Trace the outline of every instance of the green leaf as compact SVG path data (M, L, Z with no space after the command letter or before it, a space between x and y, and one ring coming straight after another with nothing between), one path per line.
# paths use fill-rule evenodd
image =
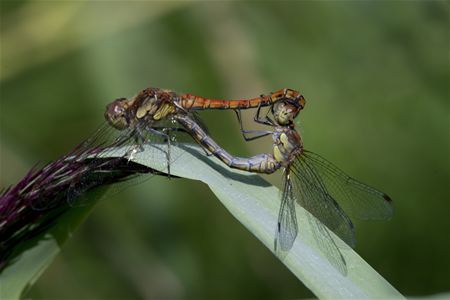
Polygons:
M198 180L207 184L227 209L267 247L273 251L273 244L279 206L279 190L257 175L230 169L214 157L205 155L204 151L196 146L187 145L171 148L171 155L174 160L169 167L172 175ZM347 263L348 273L345 277L330 264L317 247L309 224L306 220L306 213L300 206L296 206L299 229L299 234L292 249L282 261L291 271L300 280L319 298L404 298L401 294L396 290L355 252L337 237L333 235ZM1 298L18 298L26 287L32 284L51 262L60 250L62 244L69 238L73 231L91 211L94 205L80 209L74 209L62 217L56 226L44 234L40 241L35 247L28 249L0 275L0 279L2 283ZM145 146L145 151L134 154L133 161L167 173L165 146ZM122 156L127 149L119 148L109 152L107 157Z

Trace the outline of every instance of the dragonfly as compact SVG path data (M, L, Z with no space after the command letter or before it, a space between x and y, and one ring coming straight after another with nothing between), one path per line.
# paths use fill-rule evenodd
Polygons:
M207 132L206 127L195 112L200 110L211 109L243 109L266 106L276 102L285 97L295 97L294 91L282 90L250 99L230 100L211 99L187 94L178 94L170 90L157 88L147 88L130 98L119 98L107 105L104 115L106 120L94 134L74 148L71 152L40 170L35 169L32 171L40 176L34 176L33 181L38 183L29 184L28 189L33 191L32 208L36 211L44 211L59 207L61 203L61 197L53 201L48 201L49 197L40 197L39 195L48 194L48 186L36 192L32 187L44 182L60 187L65 183L67 187L66 199L70 206L83 206L80 196L92 188L105 182L105 177L117 176L119 169L124 178L122 185L115 184L112 194L123 189L117 186L127 187L156 175L162 175L170 177L170 165L176 158L171 155L171 145L182 138L177 132L190 133L176 122L175 116L184 115L188 117L194 122L201 125L203 131ZM147 148L149 157L160 158L161 149L167 153L167 172L152 170L142 170L133 165L132 160L135 154L143 151L143 144L153 146ZM117 157L114 151L119 148L125 148L125 155ZM0 230L2 219L0 214ZM141 176L144 172L147 176Z
M246 142L272 134L273 146L273 153L259 154L248 158L234 157L218 145L189 115L181 114L173 116L192 136L202 147L218 158L229 167L250 172L271 174L281 168L283 169L281 200L274 243L274 250L280 258L284 257L292 247L298 234L298 226L295 206L296 202L308 212L307 217L315 239L328 260L343 274L347 274L347 268L345 260L337 244L330 234L329 229L350 246L354 248L356 243L354 226L349 216L361 219L390 219L393 213L392 200L388 195L351 177L323 157L304 148L302 139L296 130L294 120L305 105L305 99L295 92L295 97L281 97L276 101L269 103L270 107L265 116L260 116L261 106L259 104L255 118L255 122L272 127L272 130L244 130L239 109L235 109L237 114L243 136ZM224 108L231 105L224 103Z
M172 132L187 131L177 125L174 116L181 114L188 116L195 122L202 124L203 130L207 130L194 111L208 109L243 109L269 105L286 97L295 97L294 92L283 90L251 99L229 100L210 99L189 94L178 94L170 90L157 88L147 88L130 98L119 98L108 104L104 113L106 121L94 134L61 158L39 170L35 168L29 173L36 173L32 180L26 176L29 182L26 188L39 196L53 181L58 188L64 183L68 184L68 200L74 199L97 184L95 177L102 181L109 171L118 171L132 173L136 170L136 165L125 171L124 161L128 161L131 166L134 153L141 151L144 144L157 145L166 144L168 155L166 175L170 175L170 146L174 139ZM45 199L49 197L37 197L33 194L33 206L35 210L42 211L59 205L59 201L52 203ZM125 156L113 159L114 155L109 155L114 149L124 146L127 150ZM48 184L45 188L37 191L31 187L40 185L33 182ZM161 175L164 173L153 170L145 173ZM137 170L138 175L145 172ZM118 129L121 133L117 134Z
M294 102L304 98L299 92L289 89L281 89L266 95L261 95L255 98L234 100L211 99L189 94L178 94L171 90L156 88L146 88L135 96L129 99L125 98L119 98L107 105L105 113L105 119L110 126L120 131L126 131L121 135L125 141L131 136L133 140L134 144L127 152L127 156L132 158L134 154L141 151L144 144L150 144L154 143L156 137L162 138L167 145L167 166L169 176L170 174L170 161L172 160L170 148L171 142L175 140L172 134L175 132L182 132L195 135L190 129L183 124L182 119L189 119L189 122L195 123L201 127L203 131L206 135L208 131L196 112L203 110L232 110L239 111L243 109L258 108L266 107L285 99L290 99Z

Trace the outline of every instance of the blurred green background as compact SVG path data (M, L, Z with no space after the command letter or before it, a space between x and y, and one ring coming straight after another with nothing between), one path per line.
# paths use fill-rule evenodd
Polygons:
M395 201L396 215L390 222L356 222L359 254L403 294L411 296L434 294L450 290L449 98L449 5L447 1L343 2L200 2L65 2L1 1L1 175L0 186L5 187L19 180L32 165L58 158L91 133L102 122L104 106L117 97L130 96L149 86L225 99L251 97L285 87L301 90L308 101L298 123L306 148L321 154L350 174L387 192ZM100 298L300 298L313 296L267 249L229 214L204 184L182 179L153 178L102 202L28 294L33 299ZM270 150L270 139L246 144L240 136L237 123L232 112L201 113L214 137L233 154L248 155ZM267 178L278 183L279 174Z

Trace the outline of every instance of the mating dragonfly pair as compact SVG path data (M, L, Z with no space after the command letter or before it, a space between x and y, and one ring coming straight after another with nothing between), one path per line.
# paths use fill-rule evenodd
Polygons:
M389 219L393 212L390 198L385 194L352 178L322 157L304 148L302 140L296 129L294 120L305 105L305 99L299 92L289 89L283 89L270 94L251 99L233 100L221 100L209 99L188 94L178 94L172 91L149 87L130 99L122 98L116 100L107 106L105 117L109 124L116 129L124 131L123 140L134 141L126 154L130 160L135 153L141 151L144 144L151 143L157 137L167 142L168 171L170 175L170 142L175 131L185 131L207 152L215 156L229 167L255 173L271 174L279 169L283 169L283 183L280 207L274 243L274 251L282 258L291 248L298 234L298 227L295 208L296 203L308 211L307 217L320 248L330 262L342 273L346 274L346 264L338 246L333 239L328 229L332 231L350 246L355 247L355 235L353 223L348 216L364 219ZM273 152L246 158L232 156L208 135L207 131L196 115L196 111L209 109L230 109L236 112L244 139L248 141L271 135L273 140ZM256 109L254 122L270 127L269 130L247 130L243 128L240 111L244 109ZM270 107L264 114L260 113L263 107Z

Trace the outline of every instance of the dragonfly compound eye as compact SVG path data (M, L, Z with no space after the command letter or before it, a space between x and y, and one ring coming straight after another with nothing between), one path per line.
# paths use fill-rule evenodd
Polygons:
M105 113L105 118L111 126L112 126L117 129L122 130L128 127L127 109L128 107L127 102L125 98L120 98L107 105Z

